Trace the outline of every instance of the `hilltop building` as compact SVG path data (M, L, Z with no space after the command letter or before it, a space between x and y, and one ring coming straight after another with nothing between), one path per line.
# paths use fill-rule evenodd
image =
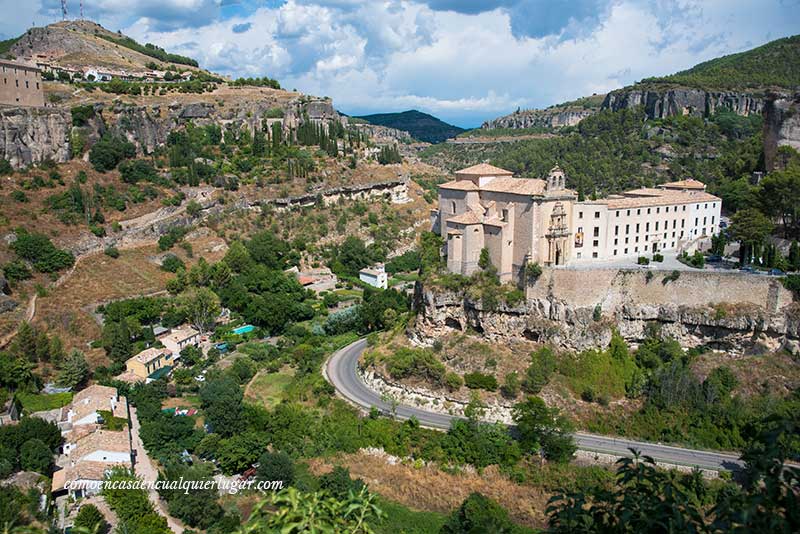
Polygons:
M514 178L511 172L484 163L456 172L456 179L439 186L439 208L431 213L433 227L446 241L448 271L468 275L477 270L481 250L486 247L502 281L518 280L522 269L528 263L555 266L629 258L661 251L681 251L696 247L698 241L715 234L719 228L721 200L705 191L705 185L695 179L664 184L655 188L641 188L598 200L578 201L577 193L565 187L566 176L559 167L552 168L546 179Z
M44 99L41 72L37 67L24 63L5 60L0 60L0 75L3 79L0 83L0 105L21 106L33 106L40 107L44 106Z

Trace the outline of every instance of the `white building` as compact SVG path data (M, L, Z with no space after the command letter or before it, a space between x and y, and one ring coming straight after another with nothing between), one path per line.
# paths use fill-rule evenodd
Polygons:
M383 265L381 264L374 267L362 269L359 273L359 279L364 282L374 287L384 289L388 289L388 276Z
M158 338L167 350L171 351L173 358L178 358L182 350L188 346L197 346L200 342L200 333L196 330L188 326L186 326L174 330L168 334Z

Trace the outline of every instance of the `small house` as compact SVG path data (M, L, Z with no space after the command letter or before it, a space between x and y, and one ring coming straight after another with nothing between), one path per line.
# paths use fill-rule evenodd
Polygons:
M383 265L381 264L374 267L362 269L359 273L359 279L363 282L374 287L384 289L388 289L388 276Z
M172 352L173 357L177 358L182 350L189 346L198 346L200 342L200 333L196 330L188 326L180 327L167 334L158 338L165 348Z

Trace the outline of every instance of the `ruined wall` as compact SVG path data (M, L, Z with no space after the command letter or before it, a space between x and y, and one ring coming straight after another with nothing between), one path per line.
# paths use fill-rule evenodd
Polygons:
M682 271L676 280L669 280L670 271L648 271L546 269L542 276L528 289L526 302L514 307L501 305L495 310L486 309L480 301L473 301L462 294L418 286L415 301L418 313L414 333L422 341L432 341L446 329L475 329L490 339L517 337L552 343L574 350L607 346L615 327L629 341L635 343L645 338L648 322L660 323L663 333L676 338L686 347L706 345L735 352L773 350L783 347L795 353L800 347L800 306L777 279L764 276L730 273Z

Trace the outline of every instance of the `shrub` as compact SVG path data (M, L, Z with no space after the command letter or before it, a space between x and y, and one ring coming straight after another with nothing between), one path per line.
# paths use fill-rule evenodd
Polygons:
M103 516L96 506L89 504L82 505L74 521L74 528L79 528L86 529L88 532L101 534L107 531L108 525Z
M496 391L498 387L498 383L496 379L493 375L484 374L479 372L474 372L472 373L468 373L464 375L464 382L467 387L471 389L483 389L489 391Z
M257 470L257 476L259 480L266 481L282 481L284 489L293 484L295 479L295 472L294 465L290 457L286 453L280 452L265 452L259 459L259 466Z
M392 378L399 379L413 376L437 382L441 381L445 374L445 367L430 350L422 349L401 348L391 356L387 363L387 369Z
M26 264L20 260L14 260L4 265L3 270L4 274L7 279L13 282L16 282L32 278L32 273Z
M639 256L637 260L637 264L642 265L649 265L650 261L647 257L643 256Z
M665 285L669 283L669 282L676 281L680 276L680 272L676 270L673 270L669 275L665 276L662 280L662 284Z
M120 163L119 168L122 180L127 183L135 184L141 181L158 182L160 177L153 165L147 161L143 160L133 160Z
M8 175L13 174L14 170L9 161L3 158L0 158L0 175Z
M532 354L531 358L531 362L522 381L522 388L526 393L535 394L539 393L544 386L548 383L556 367L556 362L554 352L548 347L542 347Z
M452 372L448 372L444 377L444 382L449 391L455 391L459 389L463 384L463 379L456 373Z
M89 120L94 117L94 107L90 104L77 106L71 108L72 124L73 126L80 127L86 126Z
M74 265L74 257L71 253L57 248L46 236L36 233L30 233L24 230L17 230L17 239L10 246L18 256L33 263L34 268L42 272L55 272Z
M479 493L475 492L468 496L458 509L453 512L441 530L441 534L489 533L512 533L522 531L510 520L508 512L501 505Z
M519 395L521 384L518 373L515 371L510 373L506 374L504 383L501 387L501 393L505 398L512 399L516 398Z
M29 198L27 196L24 191L18 190L13 190L10 196L13 200L19 203L25 203L29 202Z
M161 265L161 269L168 272L175 273L180 269L185 269L185 265L183 261L179 258L173 254L167 254L164 258Z
M114 246L110 246L105 248L104 253L108 256L115 259L119 257L120 256L120 252L118 248Z
M134 157L136 153L135 145L120 137L106 134L100 140L93 145L89 153L89 160L95 170L101 172L105 172L116 168L119 163L125 159Z
M663 262L664 258L662 254L660 253L654 253L652 257L652 261L657 262Z
M530 263L525 265L525 278L528 283L533 284L541 275L543 271L541 267L538 263Z

